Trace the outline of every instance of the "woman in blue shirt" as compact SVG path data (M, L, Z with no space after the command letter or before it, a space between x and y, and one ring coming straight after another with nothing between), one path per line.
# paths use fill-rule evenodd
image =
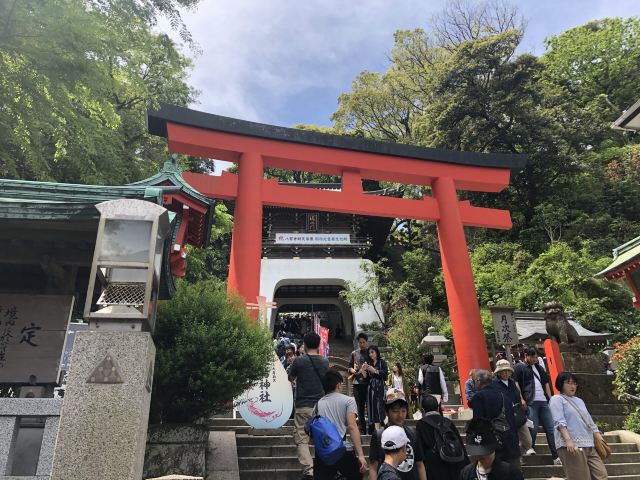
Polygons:
M556 379L555 386L560 393L552 397L549 403L554 422L555 442L560 456L567 480L607 480L608 476L604 463L598 455L594 447L594 435L602 436L586 407L584 401L576 397L577 379L575 375L569 372L561 372Z

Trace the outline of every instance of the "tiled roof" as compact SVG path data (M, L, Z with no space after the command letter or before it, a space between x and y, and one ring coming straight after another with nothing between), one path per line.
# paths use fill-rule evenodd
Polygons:
M526 343L532 341L540 341L549 338L546 329L545 321L543 312L521 312L515 311L516 326L520 343ZM607 332L600 333L591 331L583 327L576 321L571 313L567 312L566 314L570 323L576 330L580 337L584 337L589 341L605 340L612 337L612 334Z

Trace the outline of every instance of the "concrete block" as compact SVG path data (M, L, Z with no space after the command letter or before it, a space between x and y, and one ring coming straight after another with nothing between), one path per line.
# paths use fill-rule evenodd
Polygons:
M71 367L61 413L59 430L50 480L138 480L142 478L151 392L146 385L154 365L155 349L150 333L145 332L88 331L77 333L72 356ZM91 374L107 355L116 359L122 383L91 383Z
M15 417L0 417L0 475L6 475L11 467L12 447L13 447L18 430L18 419Z
M206 468L206 480L240 480L239 468L235 432L221 431L211 431L209 434L209 439L207 451Z
M165 476L170 472L175 475L203 477L205 473L206 454L209 432L203 425L196 425L163 424L149 426L144 468L144 478Z

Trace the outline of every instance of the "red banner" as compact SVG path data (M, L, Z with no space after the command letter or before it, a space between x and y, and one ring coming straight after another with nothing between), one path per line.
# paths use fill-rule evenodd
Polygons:
M329 348L329 329L324 327L319 327L319 335L321 339L319 353L326 357L329 355L330 346Z

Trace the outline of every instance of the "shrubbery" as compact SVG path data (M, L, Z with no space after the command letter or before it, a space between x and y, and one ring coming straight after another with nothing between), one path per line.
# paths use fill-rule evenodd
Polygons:
M624 425L624 429L640 434L640 408L637 408L635 411L628 415L628 416L625 420Z
M637 336L625 343L618 346L617 352L613 358L618 364L614 381L614 384L619 393L626 393L640 397L640 336Z
M179 283L176 295L171 300L160 303L154 340L157 350L151 408L151 422L193 422L207 417L262 377L266 375L273 355L273 346L270 333L265 327L251 321L240 300L229 301L223 283L213 280L191 284L183 281Z

